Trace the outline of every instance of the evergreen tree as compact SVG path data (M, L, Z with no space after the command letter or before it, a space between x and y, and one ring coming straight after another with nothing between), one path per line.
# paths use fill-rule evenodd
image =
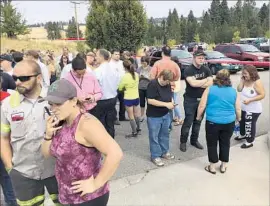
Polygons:
M186 18L182 15L181 14L180 21L181 35L181 40L184 42L186 42L187 38L186 34L187 36L187 22Z
M106 35L107 31L106 30L108 14L108 2L106 1L92 0L90 2L90 6L89 13L86 20L86 35L87 43L90 47L91 48L105 48L105 43L109 37L107 36Z
M225 22L230 23L230 12L227 2L227 0L222 0L220 7L220 22L222 26Z
M187 42L192 42L194 41L194 37L196 33L197 29L197 22L196 18L195 18L192 10L191 9L188 15L187 25L186 32Z
M147 21L146 14L141 1L137 0L130 0L116 1L112 0L102 1L92 0L90 9L91 7L89 14L87 18L87 35L88 43L90 47L100 48L103 47L110 50L110 49L117 48L121 50L126 50L133 51L137 49L142 43L147 31Z
M180 22L177 10L174 8L173 12L169 11L169 15L167 20L168 34L168 38L176 40L177 43L180 43L181 41L181 31Z
M61 38L60 29L60 25L56 22L50 22L52 21L48 22L45 24L45 28L47 31L47 38L51 40L61 39L59 38Z
M213 0L210 7L209 11L211 20L214 27L215 28L219 26L220 26L221 22L221 13L220 8L221 10L220 0Z
M203 17L201 25L199 30L200 32L199 31L200 35L200 38L202 42L213 42L213 37L212 32L213 28L211 22L210 16L208 12L205 12L204 16Z
M75 19L75 17L71 17L73 18L69 21L68 27L66 32L66 36L69 38L77 38L77 27ZM81 38L83 36L81 31L79 28L79 38Z
M1 30L1 34L6 34L8 38L16 38L18 34L19 35L23 35L29 33L29 30L27 29L26 22L27 21L23 20L21 14L15 9L11 3L11 0L1 0L0 6L1 14L1 19L0 24Z

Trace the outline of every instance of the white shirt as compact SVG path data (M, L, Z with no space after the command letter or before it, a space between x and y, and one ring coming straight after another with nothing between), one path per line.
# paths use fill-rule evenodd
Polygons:
M72 69L72 64L70 64L72 63L68 64L63 68L61 72L60 79L65 78L68 72L69 73ZM93 73L93 70L89 67L87 67L86 70L87 72L92 73Z
M103 95L101 100L105 100L109 99L114 98L117 96L117 92L118 86L120 82L120 77L119 73L116 69L112 68L108 62L103 62L98 68L94 70L94 73L99 82L100 86L101 86Z
M39 61L36 62L39 64L39 65L41 69L42 77L43 78L42 87L48 88L50 84L50 78L49 71L46 65Z
M124 75L125 73L124 65L123 67L123 61L121 60L116 61L112 59L111 60L109 63L110 67L116 69L116 70L119 74L121 79Z

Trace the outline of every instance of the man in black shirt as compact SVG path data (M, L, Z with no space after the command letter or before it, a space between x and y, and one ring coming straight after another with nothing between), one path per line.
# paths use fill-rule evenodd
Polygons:
M149 134L150 149L151 157L151 161L157 166L165 166L161 158L169 160L176 158L169 152L169 127L171 120L170 116L169 111L173 109L175 105L174 104L172 98L172 93L170 83L173 79L173 73L169 70L163 70L160 74L158 78L151 81L148 86L147 91L147 98L148 104L146 113L147 117L147 122Z
M184 122L181 129L180 144L180 150L184 152L186 151L186 144L191 126L192 126L192 133L190 139L191 145L199 149L203 149L203 147L198 141L199 132L201 123L201 121L196 120L198 106L203 93L205 89L213 84L213 80L211 72L209 68L203 65L205 59L205 55L202 50L198 50L193 53L193 64L187 69L186 69L184 73L186 85L186 91L184 95L184 103L185 117Z

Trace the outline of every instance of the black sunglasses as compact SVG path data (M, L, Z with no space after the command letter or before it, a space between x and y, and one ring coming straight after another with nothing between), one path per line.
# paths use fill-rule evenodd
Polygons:
M18 80L22 81L20 82L25 82L30 80L31 77L35 77L39 75L40 73L37 74L28 76L18 76L12 75L13 78L15 82Z

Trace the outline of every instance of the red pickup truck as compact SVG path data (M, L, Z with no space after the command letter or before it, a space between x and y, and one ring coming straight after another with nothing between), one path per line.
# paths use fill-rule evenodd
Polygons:
M245 44L220 44L216 46L214 50L222 53L226 56L230 58L235 59L242 61L252 61L269 62L270 57L269 53L263 52L262 52L254 46L253 45ZM263 69L268 70L269 70L269 66Z

